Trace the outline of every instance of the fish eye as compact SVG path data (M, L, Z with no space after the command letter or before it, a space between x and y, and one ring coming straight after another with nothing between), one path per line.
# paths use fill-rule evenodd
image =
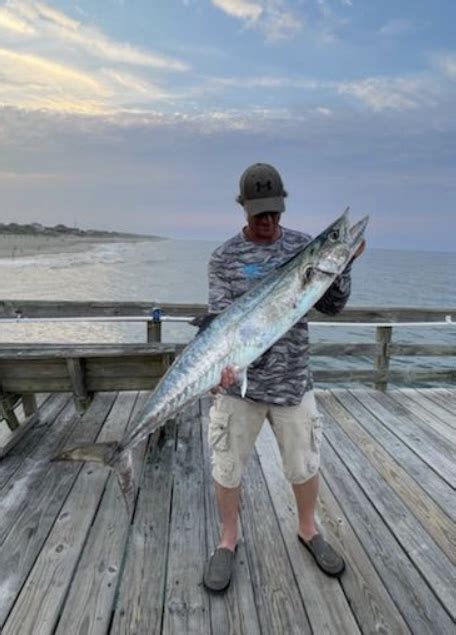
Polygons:
M334 242L338 240L340 236L340 231L338 230L332 230L329 234L329 239Z

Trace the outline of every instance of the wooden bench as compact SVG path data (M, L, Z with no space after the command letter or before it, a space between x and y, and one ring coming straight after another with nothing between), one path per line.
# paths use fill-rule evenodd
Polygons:
M38 420L34 395L38 393L72 392L78 412L82 414L88 406L94 393L100 392L136 390L150 390L154 388L161 377L173 361L177 352L182 349L181 345L157 343L146 344L90 344L78 345L34 344L0 345L0 419L4 419L12 432L6 445L0 447L0 456L4 455L19 439L28 427ZM15 412L18 402L22 401L26 418L21 424Z

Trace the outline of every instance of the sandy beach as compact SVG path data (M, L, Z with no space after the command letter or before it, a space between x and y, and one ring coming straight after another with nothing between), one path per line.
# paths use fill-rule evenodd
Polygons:
M160 238L136 236L126 237L117 236L113 237L75 236L68 235L54 236L37 235L15 234L0 234L0 258L19 258L34 255L81 252L85 251L98 244L141 242L160 240Z

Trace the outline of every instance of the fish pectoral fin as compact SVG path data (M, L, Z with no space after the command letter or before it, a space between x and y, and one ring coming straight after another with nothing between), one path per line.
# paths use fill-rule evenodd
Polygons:
M132 455L131 450L120 450L119 442L107 442L69 448L64 450L54 457L51 461L70 461L93 462L109 466L114 470L130 516L133 512L136 496L136 486L134 478Z
M115 442L95 443L97 444L78 446L65 449L52 459L54 461L72 461L93 462L110 465L114 458L118 449L118 443L114 441Z
M241 394L242 398L244 398L246 394L248 386L247 369L248 368L246 368L241 371L240 376L241 390Z

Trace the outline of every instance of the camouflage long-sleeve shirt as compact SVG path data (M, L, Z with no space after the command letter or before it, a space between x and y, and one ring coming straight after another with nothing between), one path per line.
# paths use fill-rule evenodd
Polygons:
M259 279L288 260L311 240L311 236L283 227L280 239L266 245L247 240L242 231L219 247L213 252L208 265L209 287L209 313L219 313L253 286ZM287 406L299 404L305 392L313 387L312 375L309 364L309 345L307 317L304 317L247 369L248 384L246 398L262 402ZM351 288L350 265L345 269L315 306L320 311L327 314L335 314L342 310L348 299ZM236 385L227 390L228 394L240 397L240 387Z

